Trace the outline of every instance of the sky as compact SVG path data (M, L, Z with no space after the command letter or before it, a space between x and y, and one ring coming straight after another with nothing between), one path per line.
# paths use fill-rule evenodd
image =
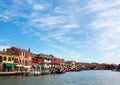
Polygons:
M120 62L120 0L0 0L0 50L13 46L21 48L26 49L30 48L33 53L38 53L51 54L55 56L56 57L63 58L66 60L73 60L79 62L87 62L92 63L90 62L107 63L112 63L119 64Z

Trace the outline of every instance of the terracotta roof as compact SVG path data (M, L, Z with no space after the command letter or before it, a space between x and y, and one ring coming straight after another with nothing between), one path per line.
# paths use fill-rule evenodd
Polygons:
M5 53L7 52L0 51L0 54L10 55L10 53Z

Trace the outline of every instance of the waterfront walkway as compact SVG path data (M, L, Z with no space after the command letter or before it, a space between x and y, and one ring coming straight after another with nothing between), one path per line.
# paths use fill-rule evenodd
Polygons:
M0 72L0 76L6 76L17 75L21 75L26 73L27 75L28 72L14 71L12 72Z

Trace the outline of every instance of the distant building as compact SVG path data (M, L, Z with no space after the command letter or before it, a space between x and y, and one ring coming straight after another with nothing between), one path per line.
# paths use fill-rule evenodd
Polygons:
M75 70L76 64L76 62L74 61L65 61L66 70L69 71Z

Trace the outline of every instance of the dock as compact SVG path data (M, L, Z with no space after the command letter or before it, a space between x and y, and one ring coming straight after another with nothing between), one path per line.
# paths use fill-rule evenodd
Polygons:
M13 72L0 72L0 76L8 76L21 75L27 75L29 73L27 72L15 71Z
M15 72L0 72L0 76L8 76L15 75L17 73Z

